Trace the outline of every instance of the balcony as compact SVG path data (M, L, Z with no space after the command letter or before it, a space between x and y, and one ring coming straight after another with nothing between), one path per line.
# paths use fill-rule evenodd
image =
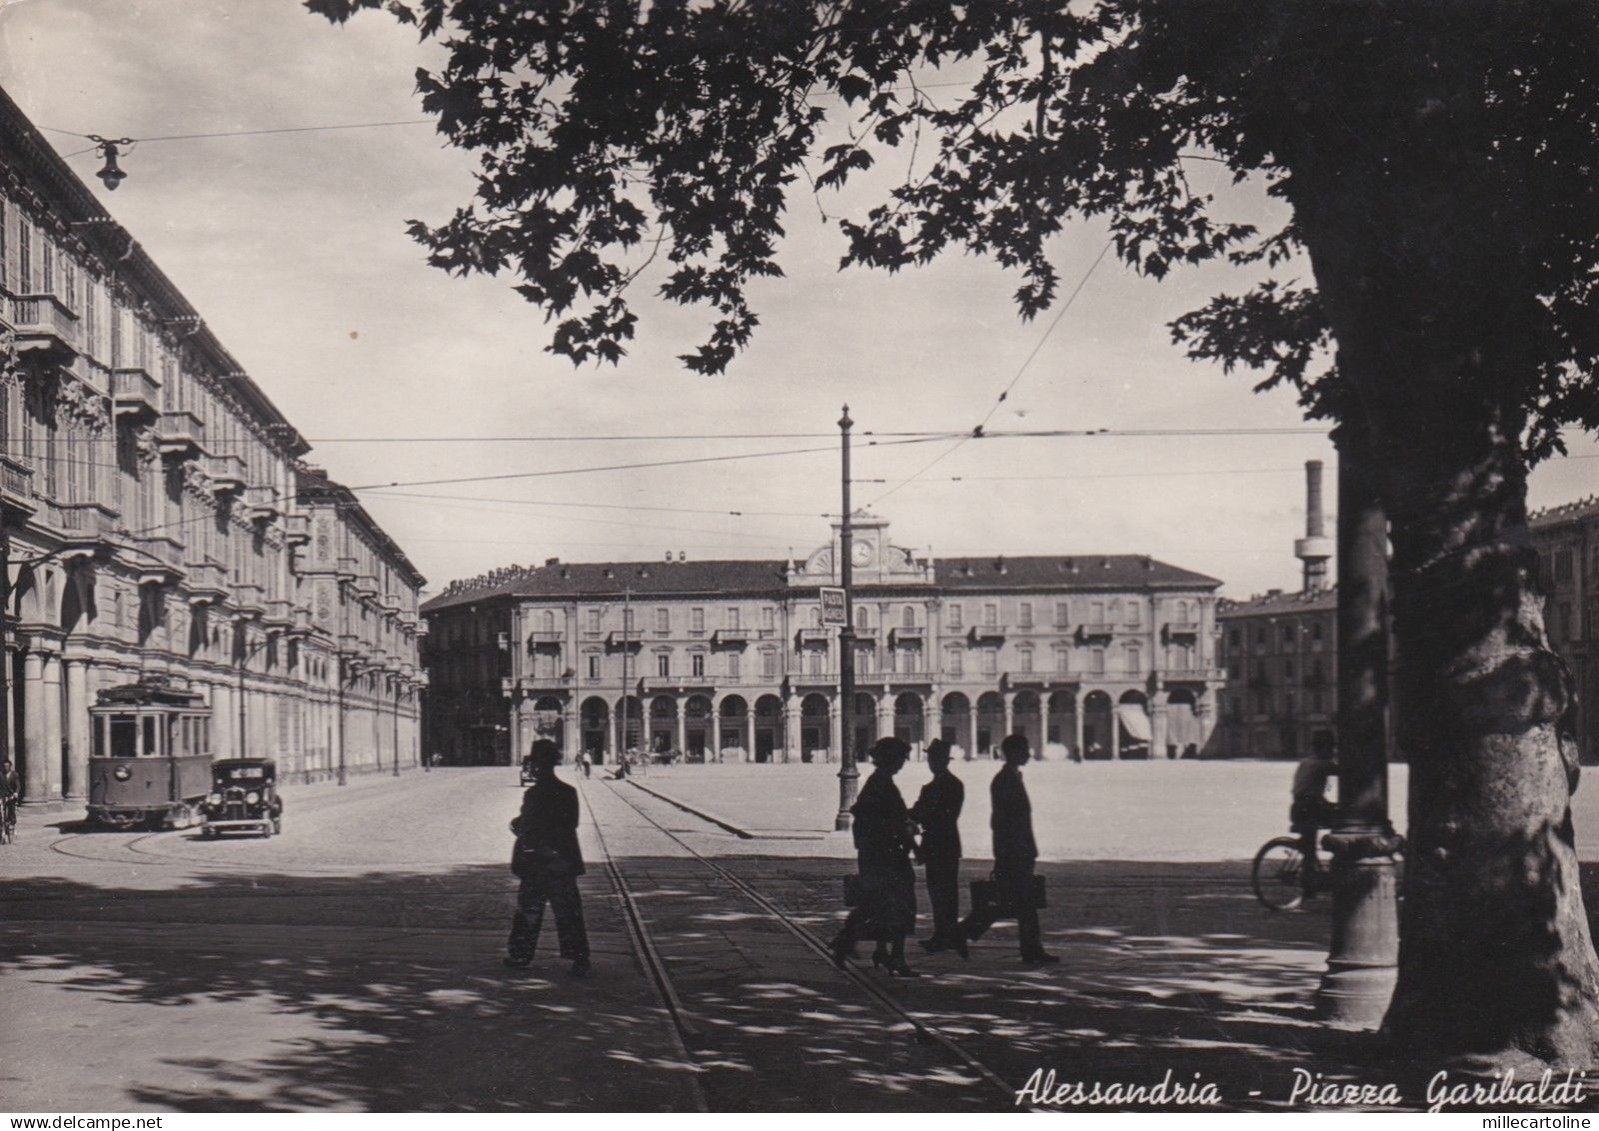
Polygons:
M117 529L119 513L99 502L89 501L72 503L47 503L47 510L50 523L64 531L96 538L109 537Z
M37 509L33 488L33 468L7 455L0 455L0 500L8 510L18 513L25 517L32 515Z
M797 630L797 641L800 646L819 643L825 644L831 641L834 635L833 627L802 627Z
M357 634L345 632L338 635L338 651L340 655L348 657L359 655L362 646L360 638Z
M996 641L1005 639L1007 632L1006 626L998 624L983 624L979 625L973 625L969 632L969 638L973 643L986 640Z
M912 643L920 645L925 639L926 629L922 626L898 626L890 630L889 638L891 646L897 647L903 644Z
M607 635L606 642L607 650L617 650L626 649L635 653L641 649L642 643L636 632L625 633L617 631L612 631Z
M357 558L350 556L337 558L336 572L338 579L345 581L353 581L359 573L359 566Z
M203 469L210 481L210 490L218 497L230 497L241 493L247 485L245 461L236 453L208 455L205 459Z
M309 515L302 512L296 512L284 515L285 535L287 543L292 546L309 544L311 540L310 521Z
M69 364L79 355L79 317L53 294L35 294L13 298L12 311L18 353L41 355L56 364Z
M190 604L219 604L229 595L226 566L208 559L185 562Z
M295 626L292 603L286 599L268 599L263 602L265 609L263 620L264 627L281 631L291 631Z
M264 523L276 519L283 512L276 488L263 486L251 486L246 488L244 501L248 519L253 522Z
M528 633L527 643L530 648L558 646L564 643L565 634L558 630L536 630Z
M713 646L741 646L747 643L752 634L749 629L734 627L726 627L715 630L712 638Z
M160 414L160 383L143 367L120 367L111 371L111 387L114 413L117 419L138 422L156 419Z
M129 536L139 553L152 560L156 565L140 565L140 584L163 584L181 579L183 575L182 562L185 547L183 543L170 533L162 532L147 532Z
M292 623L295 631L308 634L313 631L314 626L312 609L308 606L294 605L292 609Z
M262 616L266 611L266 603L263 595L264 591L260 584L253 582L242 582L235 586L235 598L241 613L250 616Z
M1200 624L1193 622L1170 622L1162 626L1160 633L1160 637L1163 643L1178 642L1196 642L1200 634Z
M163 455L181 459L193 459L204 453L205 424L192 412L185 410L163 412L156 426L155 434L159 449Z
M1228 679L1225 669L1200 667L1180 668L1164 667L1155 669L1155 674L1162 683L1203 682L1222 682ZM1257 684L1250 680L1250 686L1269 686L1264 683Z

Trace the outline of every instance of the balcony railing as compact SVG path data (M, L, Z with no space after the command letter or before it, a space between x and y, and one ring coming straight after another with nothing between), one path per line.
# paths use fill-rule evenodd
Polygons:
M163 412L156 428L156 437L158 445L163 454L180 458L194 458L203 452L205 433L205 423L193 412L183 410Z
M16 336L16 347L19 352L37 352L46 354L59 364L70 363L77 355L79 347L78 315L53 294L37 294L16 297L12 303L12 315Z
M1007 633L1007 626L995 623L973 625L969 631L969 635L972 640L995 639L1003 639Z
M212 492L217 495L235 495L244 490L247 484L245 460L235 453L211 454L205 458L204 470L209 479Z
M122 367L112 370L112 382L113 410L117 417L133 420L152 419L160 414L160 383L143 367Z
M228 593L226 567L220 563L206 559L186 562L184 566L191 595L190 600L195 603L218 602L225 599Z
M739 627L724 627L716 630L713 635L713 641L717 644L744 644L751 638L751 630Z
M52 522L62 530L100 537L109 536L117 529L119 513L106 505L96 501L49 504Z
M903 642L921 642L925 639L926 629L922 626L896 626L890 630L890 640L891 644L897 645Z
M820 642L826 643L831 640L834 635L833 627L812 627L802 627L797 630L797 636L800 644Z
M283 512L276 488L264 486L251 486L246 488L244 501L249 520L257 522L270 522Z
M181 569L184 544L171 534L162 532L133 533L132 539L141 551L165 565L174 569Z
M0 491L6 504L14 508L32 512L35 508L33 484L33 468L9 456L0 455Z
M302 545L307 544L311 541L310 520L309 515L299 512L284 515L285 536L287 541L290 545Z
M313 612L309 606L295 605L292 609L292 619L294 627L297 631L309 633L313 628Z
M264 614L266 607L263 587L257 582L240 582L235 587L235 597L241 610L247 613Z
M564 643L565 633L559 630L535 630L528 633L528 644L533 645L558 645Z

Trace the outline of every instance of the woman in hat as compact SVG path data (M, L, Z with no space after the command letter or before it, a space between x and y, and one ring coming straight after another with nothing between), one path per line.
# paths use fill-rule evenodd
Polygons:
M869 755L874 768L852 809L854 840L858 855L860 902L850 913L831 947L834 961L841 965L852 954L856 940L869 937L878 940L872 962L899 976L916 976L904 958L905 937L914 930L916 915L915 875L911 858L914 846L913 827L903 799L892 779L905 764L910 752L908 744L893 736L877 740Z

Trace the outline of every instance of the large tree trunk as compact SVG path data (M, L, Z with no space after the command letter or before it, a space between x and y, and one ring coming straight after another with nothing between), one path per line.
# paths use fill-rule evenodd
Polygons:
M1526 1056L1559 1066L1588 1067L1599 1047L1599 973L1581 893L1569 803L1577 778L1576 751L1560 728L1573 700L1572 678L1546 639L1536 551L1527 542L1524 465L1513 433L1494 423L1459 430L1446 409L1389 438L1386 482L1393 547L1394 623L1398 657L1396 697L1399 747L1410 761L1409 824L1398 986L1384 1027L1405 1055L1472 1055L1503 1062Z
M1336 406L1346 423L1367 429L1381 461L1383 500L1390 522L1398 745L1411 768L1398 984L1383 1027L1405 1061L1469 1058L1488 1066L1535 1061L1586 1069L1599 1057L1599 969L1580 888L1570 809L1577 752L1561 731L1574 697L1571 677L1545 637L1537 563L1527 527L1524 433L1542 353L1543 317L1533 269L1543 253L1515 164L1499 159L1483 120L1483 72L1495 50L1493 26L1464 20L1449 7L1398 4L1354 6L1328 25L1337 66L1314 72L1298 98L1299 116L1273 143L1293 171L1285 186L1315 270L1319 294L1337 342L1343 389Z

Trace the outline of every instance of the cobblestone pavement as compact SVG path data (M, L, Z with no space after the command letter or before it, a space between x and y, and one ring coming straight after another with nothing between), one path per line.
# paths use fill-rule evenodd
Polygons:
M1313 1020L1309 1004L1327 953L1326 909L1273 916L1253 901L1243 860L1160 860L1158 843L1175 829L1143 822L1149 857L1047 862L1050 905L1041 915L1047 946L1064 959L1058 967L1024 968L1017 961L1014 927L1002 924L974 948L971 962L911 950L922 979L893 979L863 963L853 980L802 939L827 940L840 920L840 877L850 870L848 836L792 829L746 840L626 783L583 781L584 900L597 963L594 978L572 980L547 937L531 971L509 975L499 966L514 890L506 825L521 798L514 770L452 770L289 789L282 837L201 841L196 833L88 833L60 814L24 813L19 843L0 849L0 1098L26 1110L934 1110L1002 1107L1036 1069L1101 1084L1214 1083L1226 1108L1284 1107L1296 1067L1335 1081L1399 1082L1416 1098L1421 1084L1359 1059L1361 1040ZM685 1014L680 1033L632 934L619 876ZM754 765L739 769L756 794L776 780ZM954 1040L990 1077L934 1039ZM667 775L653 774L641 784L669 789ZM987 863L971 860L966 878L983 876Z

